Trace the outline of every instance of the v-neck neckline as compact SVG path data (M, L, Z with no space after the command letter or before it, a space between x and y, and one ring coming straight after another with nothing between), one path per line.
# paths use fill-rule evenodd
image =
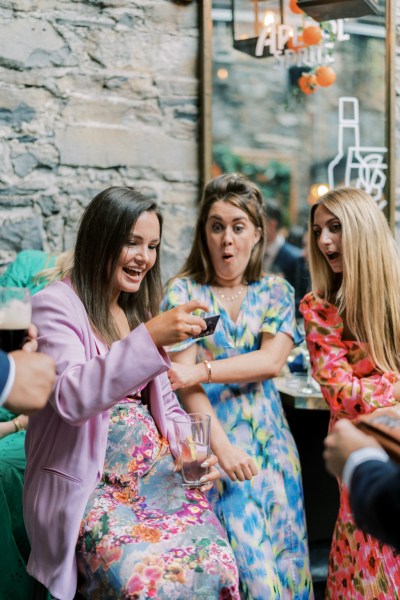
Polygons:
M208 285L211 294L214 301L214 305L217 304L223 311L230 323L234 327L235 331L240 322L240 318L244 309L244 306L247 301L249 286L247 283L246 287L246 291L243 296L241 304L235 321L234 321L222 301L218 296L217 292L213 290L212 286Z

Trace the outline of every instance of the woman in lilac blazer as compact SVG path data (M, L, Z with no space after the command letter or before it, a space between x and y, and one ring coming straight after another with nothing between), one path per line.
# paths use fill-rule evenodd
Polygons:
M85 596L108 597L165 597L193 598L199 588L199 575L210 572L201 592L208 598L238 598L236 565L222 529L200 490L183 490L179 473L174 473L170 451L176 451L171 418L182 413L166 374L170 364L162 347L199 333L206 326L202 319L191 314L194 309L208 309L197 300L157 316L160 293L159 258L162 218L155 204L130 188L115 187L98 194L87 207L79 229L71 278L53 284L33 297L33 321L39 329L39 349L53 357L57 366L57 381L48 406L30 419L26 441L27 463L24 492L24 518L31 545L28 572L59 600L73 600L77 589L78 559L83 582L79 589ZM202 557L203 564L182 559L182 555ZM208 483L218 475L213 467L206 479Z

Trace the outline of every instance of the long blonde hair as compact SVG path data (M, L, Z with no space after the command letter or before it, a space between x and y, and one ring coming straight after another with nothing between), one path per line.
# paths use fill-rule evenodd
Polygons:
M313 290L317 295L335 303L340 314L344 315L349 328L359 342L368 342L371 357L380 371L400 371L400 256L386 219L374 200L364 191L349 187L343 187L328 192L312 208L310 213L309 232L310 268ZM343 274L339 282L318 247L313 231L314 214L317 207L322 205L340 220L342 231L342 248Z
M53 267L45 268L34 276L34 282L38 284L43 283L44 285L48 285L54 281L61 279L69 275L72 269L74 257L73 250L68 250L59 254L56 259Z

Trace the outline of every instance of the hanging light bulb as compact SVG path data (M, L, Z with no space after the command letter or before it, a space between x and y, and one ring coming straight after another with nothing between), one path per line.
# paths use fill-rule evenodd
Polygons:
M271 11L266 11L264 14L263 19L263 23L264 27L268 27L274 24L276 19L275 16L275 14Z
M318 198L322 196L329 191L329 186L326 184L320 184L318 185L317 186L317 190L316 190Z
M228 79L229 75L229 73L228 69L220 67L217 71L217 75L218 79L223 80L224 80Z
M307 200L308 204L312 205L316 203L320 197L321 197L330 190L328 184L324 183L316 183L311 185L309 193Z

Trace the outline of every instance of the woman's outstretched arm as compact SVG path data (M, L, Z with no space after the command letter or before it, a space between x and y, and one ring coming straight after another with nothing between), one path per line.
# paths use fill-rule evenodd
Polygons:
M260 349L244 354L218 360L209 361L211 372L211 379L213 383L224 383L228 384L260 382L278 376L282 369L293 346L293 341L290 336L279 331L275 336L263 332ZM178 359L184 351L171 354L173 360L169 375L173 390L209 382L209 368L205 362L195 364L195 360L190 364L184 363Z

